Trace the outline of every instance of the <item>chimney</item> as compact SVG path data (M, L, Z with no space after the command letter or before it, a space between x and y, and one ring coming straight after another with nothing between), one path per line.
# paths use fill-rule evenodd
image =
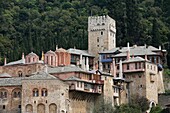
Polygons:
M129 41L127 44L127 60L131 59L130 58L130 52Z
M41 60L44 61L44 52L42 50L42 55Z
M25 60L24 53L22 53L22 63L25 64Z
M130 53L128 49L127 54L127 60L131 59L130 58Z
M58 45L56 45L56 51L58 49Z
M159 46L159 50L161 50L161 46Z
M148 60L147 57L146 53L145 56L145 60Z
M112 60L111 67L110 71L113 76L116 77L116 70L115 59L113 58Z
M127 44L127 48L129 51L129 41Z
M7 63L6 56L4 59L4 65L8 64Z
M86 70L89 71L89 59L90 58L86 57Z
M148 45L144 44L144 47L147 48L147 46Z
M122 60L120 60L119 65L119 77L122 78L123 78L122 67Z
M24 54L23 52L22 55L22 59L25 59Z

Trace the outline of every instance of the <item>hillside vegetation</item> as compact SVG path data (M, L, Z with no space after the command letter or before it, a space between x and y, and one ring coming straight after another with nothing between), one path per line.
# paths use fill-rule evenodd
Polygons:
M32 51L38 53L36 54L41 55L41 51L54 50L56 45L57 45L66 49L71 47L75 47L81 49L87 49L88 40L87 25L87 20L88 16L103 15L108 15L116 20L117 30L117 46L126 46L127 41L133 44L144 45L145 43L150 45L157 46L161 45L170 52L169 44L170 40L170 0L1 0L0 3L0 64L3 64L3 59L5 55L7 57L8 61L20 59L22 51L26 54Z

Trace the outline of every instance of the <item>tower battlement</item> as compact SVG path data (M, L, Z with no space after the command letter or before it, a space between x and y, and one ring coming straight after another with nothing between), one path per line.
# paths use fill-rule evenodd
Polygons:
M115 29L112 31L116 32L115 25L116 27L115 23L116 23L114 19L113 19L107 15L103 15L105 16L92 16L88 17L88 31L93 31L104 30L108 30L110 26L111 27Z

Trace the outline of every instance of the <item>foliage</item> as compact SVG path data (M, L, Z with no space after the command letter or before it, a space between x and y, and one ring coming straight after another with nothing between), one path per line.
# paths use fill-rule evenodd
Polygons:
M149 109L149 100L145 97L137 95L133 95L131 98L131 100L130 105L139 107L142 112L144 112Z
M142 113L142 112L139 107L134 105L123 104L121 105L116 107L116 111L115 109L114 113Z
M150 112L151 113L162 113L163 110L162 109L160 106L155 106L157 107L153 107Z
M93 110L93 113L113 113L114 111L112 104L108 102L104 102L104 100L102 99L96 104L95 105L95 106Z
M93 112L94 113L142 113L149 109L149 103L148 99L142 96L142 97L138 95L133 95L131 99L131 102L128 104L121 104L120 106L116 106L113 110L113 106L108 102L105 102L104 104L104 100L100 101L99 103L95 105ZM156 107L153 111L156 109L157 109Z
M0 56L2 57L6 56L10 60L15 60L21 57L22 52L27 53L34 51L40 55L42 51L53 50L57 44L60 47L66 48L74 47L82 49L87 49L88 40L87 25L87 20L88 16L95 15L107 15L107 14L116 20L117 30L117 46L126 46L127 41L133 44L138 44L142 45L147 44L151 44L155 46L161 45L170 52L169 44L170 40L170 10L169 6L170 2L169 0L164 0L160 2L160 0L80 0L16 0L0 0ZM168 61L169 65L170 63L169 59Z

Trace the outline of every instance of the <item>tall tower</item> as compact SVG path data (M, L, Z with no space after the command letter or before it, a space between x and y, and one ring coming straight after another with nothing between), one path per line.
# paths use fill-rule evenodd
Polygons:
M97 59L98 57L98 53L102 51L109 50L115 47L116 47L116 25L115 20L110 17L107 15L105 16L92 16L88 17L88 50L90 54L94 54L96 57Z

